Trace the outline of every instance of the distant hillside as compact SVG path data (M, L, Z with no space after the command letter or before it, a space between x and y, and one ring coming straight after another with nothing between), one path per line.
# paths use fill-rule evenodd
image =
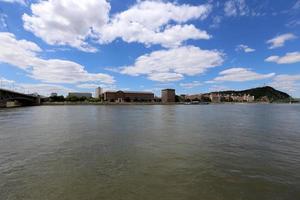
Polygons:
M222 91L217 93L224 94L238 94L240 95L249 94L252 96L254 96L256 101L268 101L272 102L281 101L289 101L291 97L288 94L275 89L269 86L264 86L266 87L261 87L250 89L239 91Z

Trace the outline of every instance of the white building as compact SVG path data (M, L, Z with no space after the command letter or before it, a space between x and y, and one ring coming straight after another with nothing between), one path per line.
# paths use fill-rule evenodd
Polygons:
M74 92L70 93L69 92L68 96L71 97L73 96L79 98L83 97L90 98L92 97L92 93L84 93L78 92L72 93Z
M101 97L103 93L103 89L101 87L97 87L99 88L96 88L95 93L95 98L101 98Z

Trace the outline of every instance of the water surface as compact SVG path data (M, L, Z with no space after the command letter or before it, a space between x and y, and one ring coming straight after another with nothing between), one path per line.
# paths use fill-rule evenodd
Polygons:
M300 105L189 105L187 106L42 106L0 110L0 200L7 200L135 200L193 200L197 199L210 200L265 200L300 199Z

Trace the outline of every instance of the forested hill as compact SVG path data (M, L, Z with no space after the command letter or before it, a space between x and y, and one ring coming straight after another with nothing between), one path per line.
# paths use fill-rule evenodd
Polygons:
M256 101L265 100L267 100L271 102L276 101L281 101L288 100L291 98L288 94L281 91L275 89L269 86L264 86L266 87L259 87L245 90L239 91L222 91L217 93L224 94L232 94L241 95L248 94L252 96L254 96Z

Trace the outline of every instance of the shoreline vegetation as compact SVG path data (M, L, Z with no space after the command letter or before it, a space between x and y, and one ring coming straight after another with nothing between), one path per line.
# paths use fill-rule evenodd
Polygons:
M269 86L254 88L248 90L236 91L231 90L229 91L223 91L200 94L188 95L175 95L174 100L166 103L166 101L162 101L162 98L156 97L152 100L148 100L136 99L133 100L124 98L122 101L109 101L104 98L103 95L98 98L89 97L83 96L79 97L70 95L66 97L62 96L51 96L46 98L42 101L42 105L196 105L219 104L283 104L300 103L299 99L293 98L288 94L275 89Z
M260 104L291 104L288 102L250 102L252 103L246 102L218 102L220 103L206 102L189 103L183 102L166 103L156 102L117 102L119 103L115 102L45 102L41 103L41 106L59 106L78 105L97 105L101 106L110 105L220 105L224 104L229 105L234 105L241 104L241 105L245 104L249 105ZM292 102L292 104L299 104L300 102Z

